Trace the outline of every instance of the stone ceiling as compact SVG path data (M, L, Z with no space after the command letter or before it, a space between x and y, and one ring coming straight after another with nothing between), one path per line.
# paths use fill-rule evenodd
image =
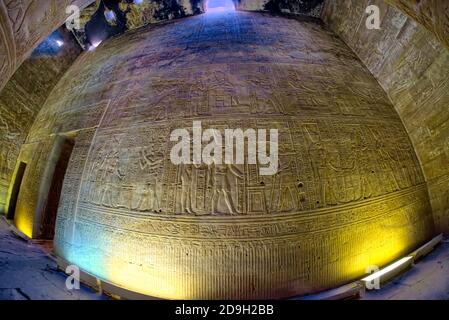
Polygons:
M2 76L0 80L0 91L21 64L31 53L36 46L48 35L62 25L67 17L66 11L61 9L71 4L84 8L93 2L92 0L0 0L0 72ZM385 0L398 8L417 21L435 34L437 38L449 49L449 1L424 0L420 1L396 0ZM249 10L269 9L276 11L314 15L318 15L322 0L236 0L238 9ZM383 3L383 0L376 0Z
M10 78L23 62L40 43L52 32L64 23L67 17L66 11L63 9L72 4L84 8L93 1L91 0L0 0L0 73L2 76L0 79L0 92Z
M407 0L387 0L385 1L394 6L402 11L419 23L435 34L438 40L442 42L449 49L449 0L417 0L413 1Z

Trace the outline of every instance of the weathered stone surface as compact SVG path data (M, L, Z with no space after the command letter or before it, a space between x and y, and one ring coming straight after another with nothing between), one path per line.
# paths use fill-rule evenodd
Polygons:
M404 12L432 32L433 32L437 39L445 45L449 50L449 1L443 0L421 0L417 1L401 0L385 0L389 3Z
M68 16L65 8L70 5L76 5L82 10L96 0L0 0L0 75L0 92L15 72L37 46L53 31L64 24ZM146 0L141 6L130 5L129 27L133 28L157 21L165 20L173 17L197 13L196 9L202 7L202 0L154 0L150 1ZM88 19L90 11L89 12L81 18Z
M25 61L8 83L0 95L0 212L3 213L6 202L8 190L21 146L25 139L32 124L52 89L82 51L71 34L62 28L54 35L59 39L53 38L44 42L32 55L29 59ZM54 42L58 40L63 41L64 45L60 47Z
M43 41L51 32L55 30L64 23L67 17L65 8L70 4L74 4L82 8L94 1L92 0L0 0L0 74L2 75L0 79L0 92L17 69L26 60L37 45Z
M38 116L18 159L28 163L16 215L16 225L32 234L37 227L35 223L43 195L39 195L56 135L71 135L76 141L62 193L55 242L58 254L93 274L129 289L164 298L278 298L319 291L361 277L369 265L383 265L411 250L433 235L433 223L427 190L419 164L401 121L383 90L350 50L337 38L320 25L253 13L239 13L192 17L152 29L139 29L107 42L96 51L83 54L56 87ZM175 166L170 160L170 132L174 129L192 127L193 120L202 120L204 128L256 128L278 129L280 133L280 172L273 176L259 176L257 165Z
M233 0L236 4L236 8L240 10L257 11L268 11L274 13L287 13L291 14L304 15L316 17L320 17L321 11L325 0Z
M323 18L329 25L356 53L378 80L388 94L407 129L423 168L428 185L436 222L439 230L449 232L449 82L449 51L428 30L382 0L368 1L335 0L326 2ZM365 15L365 9L370 3L380 6L382 22L381 30L368 30L361 21ZM447 1L432 2L436 8L439 4L448 3ZM423 6L431 6L430 1L421 1Z
M60 27L60 34L65 34L65 42L63 47L54 52L37 52L26 60L16 72L4 89L1 91L2 81L8 80L8 72L1 72L2 76L0 82L0 212L4 213L7 200L7 194L20 148L37 114L56 83L81 52L65 27ZM28 50L38 44L45 44L45 40L39 43L42 36L53 28L52 24L63 23L63 16L54 13L65 12L65 8L69 3L57 2L61 5L52 4L47 7L37 6L31 2L14 1L4 3L11 20L1 20L0 27L13 28L15 24L20 24L15 27L16 32L10 41L20 41L21 53L4 64L5 68L13 70L15 65L20 65L24 57L28 55ZM159 22L170 17L170 13L178 7L182 9L181 16L196 13L195 9L202 5L200 1L180 0L168 5L169 1L156 3L151 1L139 6L133 4L129 5L129 28L134 29L150 23ZM83 12L81 19L81 28L89 20L98 6L93 5ZM38 13L31 14L33 10L50 10L41 14L45 17L43 24L35 25ZM26 42L25 35L36 38L35 42ZM72 2L82 6L86 5L89 1ZM0 46L0 61L2 56L1 51L9 46ZM33 32L24 30L25 27L30 28ZM10 46L16 46L12 42ZM2 7L0 3L0 12Z

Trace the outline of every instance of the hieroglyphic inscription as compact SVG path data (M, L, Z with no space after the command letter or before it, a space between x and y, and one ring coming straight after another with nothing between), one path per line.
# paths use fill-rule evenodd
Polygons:
M370 30L358 27L359 22L358 18L369 4L369 0L354 1L348 0L326 1L323 19L357 54L388 94L407 130L423 169L429 188L430 197L437 226L441 232L449 231L449 217L446 213L449 203L445 195L449 173L448 161L449 157L448 133L449 113L449 62L448 41L449 23L449 2L424 0L418 2L393 0L381 1L377 4L383 13L382 32L374 33ZM445 188L435 187L445 180ZM363 42L359 40L367 38L371 40Z
M374 121L365 124L326 119L280 120L248 120L245 126L261 128L280 128L280 168L276 176L260 177L258 165L220 165L206 166L186 165L176 166L171 163L169 156L173 144L167 141L172 129L189 125L179 122L149 127L141 126L129 130L114 132L108 131L98 137L89 161L90 167L83 189L85 193L84 201L93 205L114 208L123 208L131 211L167 214L206 215L242 215L273 214L285 212L299 212L354 202L384 195L418 185L424 182L412 148L399 123L388 125ZM203 123L206 128L233 128L227 121L210 121ZM239 127L247 129L242 122Z
M133 290L166 298L276 298L321 290L359 278L370 264L386 264L420 244L432 234L432 218L424 179L406 131L385 93L348 48L338 39L318 25L251 13L236 13L218 21L203 15L147 31L141 30L110 41L72 68L66 79L85 69L93 72L74 84L67 80L49 99L49 112L41 116L54 122L41 132L38 125L30 136L53 133L58 118L64 123L79 123L80 111L107 97L112 101L88 149L82 151L83 172L74 189L68 189L61 207L56 246L60 254L96 275ZM279 133L279 170L274 176L260 176L259 164L221 165L174 165L170 160L170 133L176 129L192 130L192 122L201 121L204 129L277 129Z

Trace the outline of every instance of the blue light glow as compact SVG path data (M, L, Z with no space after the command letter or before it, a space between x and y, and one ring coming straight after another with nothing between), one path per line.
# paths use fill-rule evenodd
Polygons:
M58 30L54 32L38 45L38 46L33 52L31 56L31 58L37 58L43 56L55 56L59 54L62 49L64 45L64 39L59 30Z
M112 10L105 10L104 14L106 19L109 23L113 23L116 22L117 18L115 12Z
M208 0L206 6L206 12L209 13L217 13L224 12L235 11L235 5L233 1L234 0Z

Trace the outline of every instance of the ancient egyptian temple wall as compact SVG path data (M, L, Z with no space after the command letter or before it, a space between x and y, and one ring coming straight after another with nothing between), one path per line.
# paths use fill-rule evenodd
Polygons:
M414 1L402 0L384 0L388 3L394 6L426 28L434 34L438 40L444 44L449 49L449 1L427 0Z
M67 17L65 7L72 4L78 5L81 9L94 1L92 0L0 0L0 75L0 92L10 78L36 47L53 31L62 25Z
M64 24L69 15L65 8L70 5L76 5L82 10L87 6L95 2L100 2L93 0L0 0L0 75L0 92L6 84L20 66L29 56L34 49L52 32ZM133 6L129 16L130 28L137 27L145 24L154 20L164 20L173 15L172 10L180 7L186 15L194 12L193 8L201 7L203 0L178 0L174 1L168 0L147 0L140 6Z
M60 28L57 32L34 51L31 57L24 62L0 93L0 215L6 211L7 194L12 180L17 158L22 144L25 140L29 130L50 92L80 53L81 49L70 32ZM63 41L63 47L59 46L55 41Z
M377 79L390 97L408 132L420 161L427 181L437 229L449 233L449 50L442 44L448 41L447 33L449 29L447 25L449 10L447 1L423 1L418 5L394 0L390 1L432 30L430 31L382 0L367 1L333 0L327 2L323 14L323 19L354 51ZM377 4L381 10L381 30L367 30L361 16L366 19L365 10L369 4ZM438 40L434 35L438 35Z
M17 207L16 224L26 230L34 227L32 213L39 212L45 187L39 182L52 171L48 167L58 139L74 139L75 145L64 183L56 230L55 245L57 254L88 272L117 285L152 296L168 298L279 298L320 291L362 277L369 265L382 266L417 247L435 234L427 189L421 169L403 125L386 95L375 79L343 42L320 25L256 13L241 12L198 16L147 29L140 29L107 41L95 51L84 53L58 84L38 116L18 159L29 163ZM272 176L260 176L260 165L174 165L170 160L172 130L192 127L194 120L201 121L203 128L227 129L279 129L279 172Z
M82 8L92 0L44 0L19 1L15 0L0 0L0 214L4 212L7 199L7 195L20 147L27 135L28 131L51 89L71 64L77 55L69 40L58 54L44 55L30 58L33 51L48 35L61 26L66 18L65 7L70 4L77 4Z
M64 1L38 0L30 1L0 1L0 83L0 214L7 212L9 207L8 194L13 185L15 168L19 165L17 159L21 146L28 134L29 130L37 115L54 86L80 53L80 46L64 26L58 29L60 39L64 45L58 48L55 44L55 38L51 36L44 40L52 30L64 23L65 15L65 7L69 4L79 5L81 9L93 0ZM196 13L202 7L202 1L187 0L170 1L148 1L141 5L130 5L131 10L127 17L128 29L134 29L150 23L156 23L176 16L176 11L182 9L182 15L188 15ZM85 24L92 17L84 12L82 18ZM99 4L93 6L88 12L95 12ZM6 49L8 54L1 52ZM27 233L31 232L28 227Z

